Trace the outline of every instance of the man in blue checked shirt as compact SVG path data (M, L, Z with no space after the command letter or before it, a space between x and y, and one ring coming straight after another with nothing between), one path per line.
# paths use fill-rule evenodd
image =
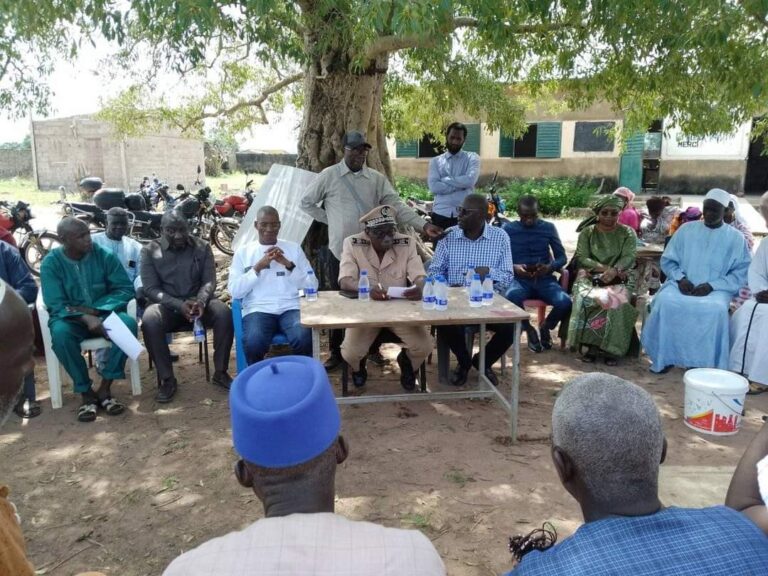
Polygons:
M623 379L603 373L588 373L573 379L558 395L552 413L552 459L563 487L579 502L585 522L574 534L549 549L526 553L509 576L603 576L616 575L649 576L719 576L768 574L768 538L747 515L725 506L691 509L664 506L658 495L659 466L665 459L667 447L660 415L652 396L642 388ZM731 490L752 486L756 493L755 466L739 466L731 484Z
M459 226L451 228L439 243L429 269L429 275L444 275L451 286L462 286L467 268L471 266L483 279L488 275L493 281L495 291L503 294L514 281L512 257L508 235L500 229L487 224L488 202L483 195L473 193L466 196L462 205L456 208ZM465 325L438 326L439 334L446 339L458 362L450 380L451 384L458 386L465 385L470 367L478 368L478 356L470 357L465 340ZM514 336L514 324L488 324L488 328L495 333L486 346L485 374L492 383L497 384L497 378L491 367L512 344Z
M465 197L473 191L479 176L480 166L480 159L478 154L462 150L467 134L467 127L463 124L454 121L446 131L446 152L430 160L428 174L428 186L434 197L434 201L431 217L432 223L444 229L454 226L458 223L456 208L461 205Z

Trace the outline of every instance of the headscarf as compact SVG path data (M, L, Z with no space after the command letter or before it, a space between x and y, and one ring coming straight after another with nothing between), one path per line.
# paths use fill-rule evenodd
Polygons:
M619 210L623 209L625 202L623 197L612 195L608 195L599 197L592 205L593 214L584 219L577 227L576 232L580 232L587 227L597 223L597 215L604 207L609 206L614 207Z
M619 187L611 194L625 199L627 205L633 201L635 197L635 195L629 188L625 187Z
M745 227L751 231L748 223L740 209L740 204L737 197L733 194L729 194L731 202L734 206L734 215L736 220Z

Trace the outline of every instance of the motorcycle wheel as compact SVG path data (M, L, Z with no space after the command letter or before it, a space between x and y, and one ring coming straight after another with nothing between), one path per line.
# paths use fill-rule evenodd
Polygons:
M234 251L232 247L232 242L238 231L238 226L232 223L228 223L216 222L211 230L210 237L211 242L222 252L228 255L233 255Z
M40 268L43 258L52 250L62 244L59 238L55 233L46 231L38 235L33 233L27 237L20 247L20 251L25 262L33 275L40 276Z

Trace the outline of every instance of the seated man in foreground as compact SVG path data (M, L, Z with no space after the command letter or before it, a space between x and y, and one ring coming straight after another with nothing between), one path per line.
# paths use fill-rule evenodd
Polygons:
M724 506L696 509L665 507L658 498L658 468L665 458L667 446L660 415L650 394L638 386L614 376L598 373L590 373L578 377L565 386L555 402L552 417L552 459L563 487L579 502L585 522L574 534L549 550L529 552L511 573L516 576L588 574L594 576L625 574L634 576L768 574L768 538L744 515Z
M235 252L230 270L228 289L233 299L242 299L243 329L243 345L248 366L262 360L269 349L274 333L281 332L286 336L294 354L312 356L312 339L311 330L300 325L299 290L305 286L307 275L312 269L301 247L296 243L279 239L280 221L278 211L270 206L263 206L258 210L255 225L258 235L258 240L242 246Z
M367 271L370 285L370 299L379 301L388 299L387 290L391 287L411 287L402 294L410 300L420 300L425 279L425 270L411 237L396 232L395 210L392 206L385 205L375 208L361 217L359 222L365 226L364 232L350 236L344 240L339 275L339 284L342 290L357 292L361 269ZM403 341L403 349L396 358L401 372L400 382L403 388L409 391L415 389L416 379L415 370L422 364L432 349L432 339L427 325L392 327L388 329ZM343 358L352 368L352 383L359 388L366 384L367 377L365 359L370 346L383 329L379 327L347 329L341 349ZM382 308L382 316L386 316L386 309Z
M0 429L6 421L12 410L25 378L34 368L34 328L30 312L22 297L0 278L0 335L13 334L14 338L4 337L0 338L0 404ZM21 531L20 520L15 507L8 499L9 491L7 487L0 484L0 574L18 576L33 576L35 572L31 563L27 560L25 542Z
M505 224L503 228L510 240L516 282L508 290L505 297L519 307L523 309L523 302L528 299L539 299L552 306L552 310L537 333L528 320L523 321L522 326L527 335L528 348L536 353L551 349L552 345L550 331L555 329L560 322L567 317L571 309L572 303L570 298L560 285L553 273L562 269L566 264L566 254L556 228L552 223L539 219L538 201L533 195L520 197L516 206L519 220Z
M334 513L336 467L348 457L347 443L340 435L340 415L323 365L311 358L296 356L285 356L267 360L251 368L247 380L239 377L234 381L230 394L233 444L240 458L235 465L235 475L242 486L253 490L263 505L265 517L238 532L233 532L205 543L175 559L164 572L164 576L248 576L286 574L381 576L434 576L446 574L443 563L429 540L417 531L387 528L367 522L349 520Z
M429 275L445 275L449 286L463 286L467 266L472 266L483 280L487 275L492 279L495 291L504 294L513 281L513 265L509 239L506 233L500 229L487 224L488 202L484 196L475 193L467 195L462 206L457 207L459 225L450 229L444 238L440 241L429 269ZM438 334L442 334L447 340L451 350L457 358L458 364L451 377L451 385L460 386L465 385L470 367L478 365L477 355L471 358L465 342L465 326L438 326ZM485 375L495 386L497 378L491 367L502 356L514 340L514 324L500 323L486 326L495 333L487 344L485 360Z
M213 327L214 339L214 372L211 383L228 389L232 380L227 372L233 338L233 327L230 308L213 296L216 285L215 263L212 251L208 243L190 235L187 220L179 213L172 211L164 214L162 220L162 238L149 244L142 249L141 260L141 277L145 296L149 304L142 317L142 330L146 346L156 365L160 386L155 398L157 402L166 403L171 401L177 390L177 382L173 371L166 333L185 327L191 331L195 318L199 317L206 329Z
M28 305L34 305L38 294L38 287L28 267L22 258L17 248L5 242L0 242L0 280L4 281L20 295ZM38 416L42 410L40 404L36 399L36 390L34 369L25 376L23 389L14 408L14 412L22 418L32 418ZM6 334L12 333L8 330Z
M49 324L54 352L74 383L74 391L82 395L82 404L78 412L78 421L89 422L96 420L97 409L102 408L109 416L124 412L124 405L111 397L111 386L114 379L124 379L126 356L116 345L109 348L103 365L96 368L102 378L100 386L95 392L80 347L82 340L98 337L110 338L101 321L114 311L133 334L137 333L137 322L126 313L127 304L134 296L133 286L116 256L92 242L88 225L74 218L68 217L61 220L56 230L63 244L48 253L41 265L41 282L43 301L50 315Z
M736 229L723 223L724 213L731 200L727 192L714 188L706 195L703 206L704 221L687 223L672 237L661 258L661 268L668 278L653 300L650 315L642 331L642 343L652 362L651 371L660 373L672 366L728 369L730 344L729 335L729 302L747 282L747 273L751 257L744 239Z

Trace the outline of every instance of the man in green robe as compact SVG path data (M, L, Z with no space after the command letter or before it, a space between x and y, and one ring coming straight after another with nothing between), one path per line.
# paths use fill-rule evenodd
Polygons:
M41 281L43 300L50 314L49 324L54 352L74 383L74 391L82 395L83 402L78 412L78 421L89 422L95 420L97 409L102 408L109 416L123 413L124 406L112 397L110 391L113 380L125 378L126 355L116 345L109 348L105 364L101 371L102 383L97 390L93 389L87 366L80 349L82 340L97 337L109 338L102 322L112 312L116 313L133 334L137 333L137 322L126 313L126 306L134 296L133 286L117 257L112 253L92 243L88 226L75 218L64 218L56 229L63 245L51 251L41 263Z

